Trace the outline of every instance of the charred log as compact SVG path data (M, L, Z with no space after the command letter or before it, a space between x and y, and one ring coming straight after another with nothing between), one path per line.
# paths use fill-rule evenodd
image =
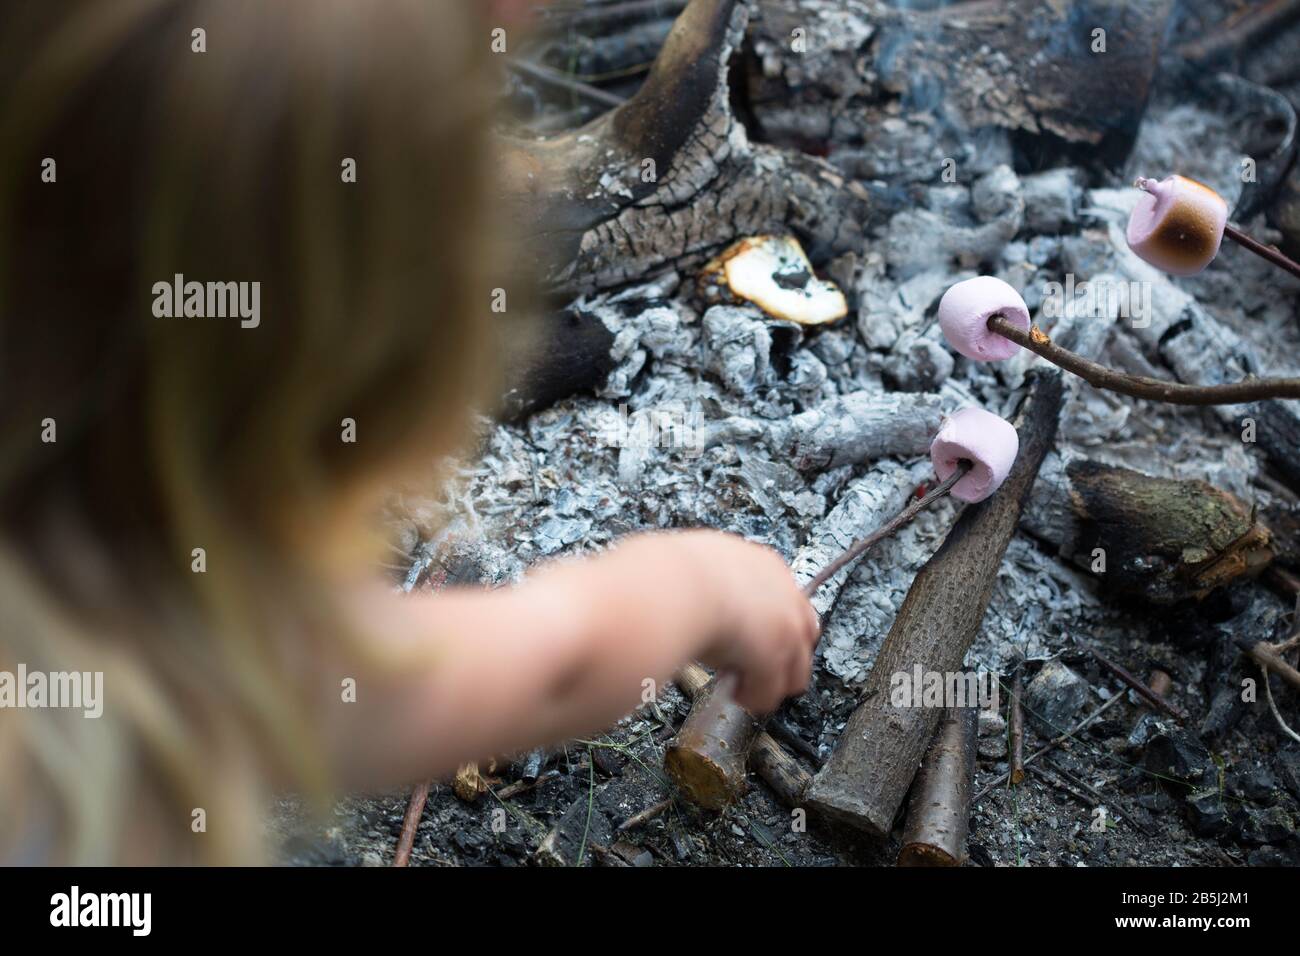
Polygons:
M1079 459L1062 467L1053 465L1025 523L1030 532L1052 543L1079 566L1093 572L1112 593L1162 605L1203 598L1216 588L1258 573L1273 559L1272 532L1256 519L1253 508L1230 493L1199 480L1179 480L1149 476L1133 470Z
M866 139L888 115L879 105L882 93L891 94L920 109L931 110L965 130L991 126L1101 147L1113 160L1128 152L1153 81L1171 0L1097 0L1069 4L1040 0L951 4L932 10L918 10L850 0L832 5L813 0L763 0L753 39L757 69L753 71L751 99L764 130L777 141L809 145L821 139L847 139L841 127L853 125L852 112L866 115L863 127L853 132ZM806 49L817 51L816 64L791 49L792 32L801 29L807 34ZM834 131L831 117L847 114Z
M576 292L607 288L673 268L689 270L741 236L794 231L817 258L851 248L865 224L882 221L882 210L865 187L847 181L828 164L807 156L784 153L750 142L729 104L728 67L743 38L749 8L732 0L692 0L676 21L644 84L632 99L579 130L551 138L508 140L505 174L516 234L537 257L536 268L555 289Z

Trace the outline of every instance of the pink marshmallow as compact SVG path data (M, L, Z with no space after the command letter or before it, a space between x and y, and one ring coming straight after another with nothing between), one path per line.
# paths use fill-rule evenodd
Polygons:
M996 312L1028 332L1031 324L1028 309L1022 297L1006 282L991 276L979 276L958 283L950 287L941 299L938 312L940 326L949 344L962 355L978 361L998 361L1013 357L1021 347L1008 339L989 330L987 320Z
M1203 270L1217 255L1225 228L1228 211L1226 201L1206 185L1178 175L1172 175L1161 182L1140 178L1134 184L1144 191L1131 214L1126 233L1128 245L1140 258L1168 273L1181 276L1193 275Z
M950 489L952 497L971 503L982 501L994 493L1006 479L1018 453L1018 435L1014 427L1003 418L977 407L968 407L958 411L945 420L930 447L930 457L939 480L946 480L957 468L962 459L968 460L973 467Z

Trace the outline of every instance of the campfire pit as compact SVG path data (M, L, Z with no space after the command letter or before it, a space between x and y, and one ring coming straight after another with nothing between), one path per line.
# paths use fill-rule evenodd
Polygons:
M1164 864L1300 862L1300 845L1273 825L1300 817L1299 751L1275 720L1266 696L1241 701L1241 680L1272 673L1271 698L1282 715L1295 715L1295 644L1288 621L1300 575L1293 516L1300 510L1300 408L1286 400L1182 408L1098 390L1026 351L994 366L949 349L936 316L945 289L982 273L1011 284L1050 341L1118 372L1206 389L1255 378L1300 376L1300 282L1229 242L1212 268L1188 279L1165 276L1133 253L1124 238L1138 172L1180 172L1222 194L1232 222L1267 243L1296 248L1294 111L1300 78L1272 48L1297 43L1297 20L1274 16L1275 37L1229 28L1224 44L1250 43L1249 75L1198 70L1237 56L1214 42L1230 5L1214 2L867 3L856 0L693 0L623 20L581 8L603 40L626 31L630 50L656 29L666 37L654 66L597 84L622 104L594 116L599 106L517 71L538 105L502 134L516 232L545 283L550 312L536 318L538 348L514 370L505 420L484 421L481 444L440 493L413 487L395 495L389 511L410 588L431 587L451 570L503 587L551 556L591 552L644 528L716 526L774 546L806 576L930 481L927 444L944 417L972 404L1010 418L1026 397L1054 407L1035 428L1032 466L975 514L944 501L872 551L822 595L823 634L810 691L748 735L762 743L726 769L728 810L700 811L670 784L663 760L707 674L693 673L606 732L533 759L528 786L467 805L436 784L410 833L410 863L547 861L596 865L874 862L942 860L975 864ZM790 237L807 257L810 280L842 293L848 316L806 326L763 311L775 298L717 295L716 257L758 237ZM1002 712L968 725L937 711L889 715L878 708L890 674L916 659L930 669L979 671L1003 678ZM387 864L401 830L408 794L345 803L345 827L313 852ZM945 591L948 612L908 625L937 561L971 535L986 535L983 562L960 566L964 584ZM1019 689L1050 665L1067 698L1050 727ZM963 809L965 829L919 815L917 792L937 792ZM1156 709L1089 651L1130 674L1163 674ZM553 50L564 11L554 10L536 50ZM1197 761L1223 769L1222 785L1207 796ZM1090 827L1099 804L1122 807L1104 833ZM1162 779L1165 759L1187 766L1183 783ZM503 787L522 781L523 770L500 759ZM930 765L910 803L906 794L922 761ZM969 785L954 773L975 760Z

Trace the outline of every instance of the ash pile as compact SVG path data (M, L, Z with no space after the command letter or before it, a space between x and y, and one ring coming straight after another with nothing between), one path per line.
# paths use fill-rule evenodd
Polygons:
M539 332L545 346L513 378L508 419L484 423L478 454L455 464L449 484L403 491L392 504L400 588L510 584L540 561L601 550L628 532L707 525L770 544L795 564L846 546L934 480L926 449L945 415L972 404L1012 418L1044 362L1027 351L1000 365L970 362L947 347L935 318L939 298L954 282L988 273L1016 287L1052 340L1119 370L1200 385L1300 372L1300 282L1228 243L1200 276L1174 280L1135 257L1123 238L1137 176L1188 175L1217 189L1244 230L1293 253L1300 248L1300 167L1295 163L1300 4L1272 3L1247 17L1230 1L870 3L842 0L554 4L512 64L507 92L518 117L502 141L528 162L530 203L520 206L557 307ZM962 666L996 678L1001 703L980 713L964 860L969 865L1300 864L1300 751L1271 712L1300 728L1300 691L1262 670L1247 649L1291 635L1300 569L1300 407L1288 401L1193 409L1125 398L1065 376L1059 424L992 581L991 598ZM637 865L894 863L904 814L881 840L792 808L760 776L723 812L697 809L667 779L663 758L691 703L673 686L603 734L549 751L464 768L453 784L435 785L415 836L412 863ZM872 550L822 600L824 629L811 690L776 713L766 731L809 776L831 759L909 588L956 522L958 507L945 502ZM299 861L389 863L409 794L346 801L327 840L294 845ZM1116 667L1157 688L1155 703L1118 677ZM649 101L680 103L666 121ZM1133 494L1137 511L1111 506ZM1180 525L1187 504L1206 507Z

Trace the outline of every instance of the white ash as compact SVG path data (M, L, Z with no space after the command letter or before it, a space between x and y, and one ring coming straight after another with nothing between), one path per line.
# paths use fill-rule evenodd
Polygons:
M895 215L888 225L885 240L885 259L894 274L906 278L928 270L946 267L976 268L980 263L999 257L1001 250L1019 231L1023 223L1024 205L1017 184L1003 211L987 220L968 225L954 220L951 208L940 211L928 208L907 209ZM1008 178L1000 166L979 181L980 186L991 194L1009 189ZM955 195L951 188L930 191L941 195ZM994 197L987 201L991 205L998 199Z
M1083 198L1083 188L1084 178L1078 170L1066 167L1021 177L1020 183L1025 204L1024 227L1034 233L1050 233L1069 228L1077 220L1079 208Z
M957 509L951 499L946 499L919 515L914 521L867 553L853 570L824 625L818 656L829 671L847 682L859 683L865 680L876 655L917 572L939 546L951 525Z
M879 527L901 510L918 486L929 473L929 463L915 463L907 467L891 461L883 461L881 465L845 489L831 514L813 528L809 540L799 551L792 563L792 571L801 585L811 580L817 573L857 540ZM840 571L822 586L811 601L819 614L826 615L856 564Z
M975 275L971 271L952 271L945 268L930 270L914 275L900 283L888 277L883 259L878 258L865 264L859 280L858 293L860 301L856 325L862 340L870 349L883 350L891 349L904 334L921 328L937 308L938 301L949 286Z
M908 457L925 453L942 420L945 403L940 395L893 393L882 394L860 391L844 395L773 426L770 442L774 452L788 459L800 470L832 468L847 464L867 463L888 456Z

